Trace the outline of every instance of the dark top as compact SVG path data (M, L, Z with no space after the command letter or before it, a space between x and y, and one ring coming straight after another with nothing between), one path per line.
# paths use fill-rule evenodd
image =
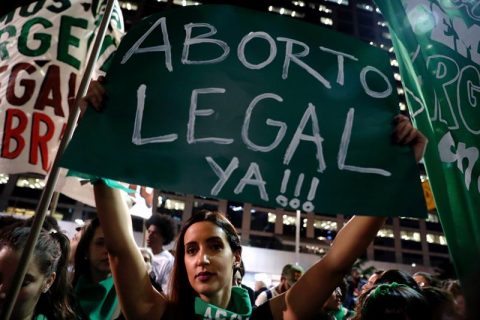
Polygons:
M254 309L250 318L250 320L273 320L273 315L270 308L270 303L267 302L255 308Z

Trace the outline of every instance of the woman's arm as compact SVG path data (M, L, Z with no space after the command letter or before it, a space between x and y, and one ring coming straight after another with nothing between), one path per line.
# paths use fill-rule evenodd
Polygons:
M119 190L110 188L103 183L99 183L94 186L95 197L98 215L105 237L106 245L109 253L111 270L113 275L117 294L119 299L123 314L129 319L160 319L163 315L167 306L167 301L165 297L153 289L146 268L143 258L140 253L133 237L133 232L131 218L125 203Z
M270 306L275 319L309 319L315 317L321 309L324 303L351 268L356 259L363 254L385 221L384 217L375 217L359 216L351 219L338 233L330 249L324 257L307 271L285 294L270 300ZM395 128L393 134L396 143L405 145L409 144L413 149L417 162L421 159L428 141L422 133L414 128L407 117L399 114L395 119Z
M271 299L270 304L275 319L308 319L312 318L319 313L324 303L341 281L344 276L351 268L355 261L367 248L376 235L380 227L384 224L385 218L381 217L376 217L356 216L349 221L338 233L330 249L324 257L307 271L297 282L293 287L289 289L281 299Z

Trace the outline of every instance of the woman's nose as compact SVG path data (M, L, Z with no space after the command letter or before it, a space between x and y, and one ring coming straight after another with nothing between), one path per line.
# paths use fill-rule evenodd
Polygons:
M209 255L205 252L201 252L199 255L199 261L198 261L200 265L203 265L210 264L210 259Z
M6 290L7 292L5 284L1 283L0 286L0 299L5 299L6 297Z

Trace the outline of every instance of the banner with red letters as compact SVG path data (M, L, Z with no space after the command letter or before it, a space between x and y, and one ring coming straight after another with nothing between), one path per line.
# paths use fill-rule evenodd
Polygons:
M68 119L69 114L85 68L89 51L106 6L106 1L84 0L39 0L23 7L19 7L0 18L0 173L32 173L47 174L51 166ZM94 78L102 72L116 48L123 33L123 18L117 2L108 31L104 41Z

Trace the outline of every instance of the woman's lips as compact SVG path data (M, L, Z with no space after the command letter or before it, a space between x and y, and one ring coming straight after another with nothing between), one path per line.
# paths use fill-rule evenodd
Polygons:
M195 278L203 282L210 280L215 274L210 272L199 272L201 273L196 274Z

